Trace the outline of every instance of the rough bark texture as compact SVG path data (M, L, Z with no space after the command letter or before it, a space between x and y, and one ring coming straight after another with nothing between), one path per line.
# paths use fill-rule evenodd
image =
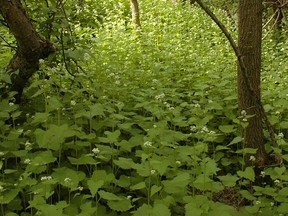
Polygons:
M10 62L7 71L10 75L12 84L8 86L6 92L1 92L5 96L10 91L16 91L18 95L14 96L19 104L23 90L30 77L38 70L39 66L39 59L43 59L49 56L55 49L52 44L48 41L41 38L37 33L32 25L30 20L25 11L20 1L21 0L0 0L0 12L7 24L11 32L14 36L17 41L17 49L16 53Z
M257 149L256 160L256 166L263 166L267 159L264 147L264 138L262 124L261 109L258 102L261 98L260 85L261 59L261 49L262 27L262 0L239 0L239 33L238 44L240 55L246 68L246 74L238 67L238 102L240 111L245 110L248 115L252 115L254 117L248 118L249 126L243 129L244 141L245 147L255 148ZM250 164L249 157L247 154L246 159L246 164ZM252 93L250 87L254 88ZM250 84L246 82L249 80Z
M139 5L137 0L130 0L131 9L132 15L132 21L135 27L135 28L139 28L141 27L140 20Z

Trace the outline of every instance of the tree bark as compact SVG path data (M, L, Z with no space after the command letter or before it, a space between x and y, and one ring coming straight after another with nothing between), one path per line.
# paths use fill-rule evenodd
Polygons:
M248 118L248 127L243 127L244 147L253 148L257 149L256 157L256 161L251 161L249 155L246 155L245 160L247 165L254 163L259 167L263 166L266 163L267 157L264 146L264 139L262 121L262 113L260 105L261 101L260 81L261 65L261 52L262 30L262 1L258 0L239 0L239 35L238 42L239 52L245 66L246 72L245 74L238 66L238 102L240 111L245 110L245 112L252 117Z
M132 15L132 21L136 29L141 27L140 20L140 18L139 5L137 0L130 0L130 3Z
M17 42L17 48L16 52L14 56L10 62L7 71L11 78L11 84L7 84L8 88L2 93L4 97L8 95L8 93L12 91L16 91L18 95L15 95L16 101L18 103L20 102L23 90L29 79L39 68L39 59L43 59L47 57L52 53L55 52L54 46L48 41L41 38L34 28L21 3L20 0L0 0L0 12L8 26L11 32L14 36Z

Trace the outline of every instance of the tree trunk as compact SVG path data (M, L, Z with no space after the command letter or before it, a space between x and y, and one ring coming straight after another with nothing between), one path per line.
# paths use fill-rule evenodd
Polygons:
M246 69L245 71L238 66L238 96L239 110L244 114L245 112L252 117L248 118L248 126L242 128L244 139L244 147L257 149L256 158L256 162L251 160L249 155L245 155L245 161L247 165L254 164L259 167L263 166L266 163L267 157L264 147L264 139L262 121L261 106L259 106L261 98L260 85L261 59L261 49L262 27L262 0L239 0L239 36L238 40L239 52ZM246 117L242 118L245 122Z
M141 27L140 20L139 5L137 0L130 0L130 3L132 15L132 21L136 29Z
M8 26L11 32L14 36L17 42L17 50L14 56L10 62L7 71L11 78L11 84L7 84L7 88L2 92L2 96L7 97L8 93L12 91L16 91L18 95L15 95L16 100L19 104L22 94L23 90L29 79L39 68L39 59L43 59L49 56L49 54L53 53L55 50L54 46L48 41L41 38L35 30L20 1L21 0L0 0L0 12Z

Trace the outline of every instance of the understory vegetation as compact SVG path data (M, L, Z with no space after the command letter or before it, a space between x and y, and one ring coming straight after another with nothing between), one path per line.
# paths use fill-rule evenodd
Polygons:
M264 33L263 46L262 94L264 107L275 130L278 148L273 148L267 131L265 131L267 152L282 153L283 164L266 167L258 173L251 167L245 167L244 154L256 154L256 149L243 148L240 125L245 126L250 116L237 110L237 65L235 55L220 30L200 8L161 1L141 1L141 29L135 29L131 23L129 1L99 1L83 7L71 4L66 12L72 19L66 19L64 15L56 16L51 37L57 48L56 54L41 62L39 72L33 76L25 90L23 102L19 105L13 102L13 93L0 101L0 215L11 216L17 215L70 216L112 216L119 215L152 216L185 215L189 216L284 215L288 212L288 173L286 166L288 159L288 115L287 60L288 56L287 31L276 36L266 28ZM5 73L5 67L12 56L11 47L3 47L0 52L1 80L9 83L9 78ZM214 12L220 17L234 37L238 35L234 21L220 9L214 8ZM41 20L42 7L28 8L30 14L39 22L34 24L44 32L47 20ZM1 27L0 32L5 39L0 45L13 45L13 39L5 28ZM255 158L251 156L252 165Z

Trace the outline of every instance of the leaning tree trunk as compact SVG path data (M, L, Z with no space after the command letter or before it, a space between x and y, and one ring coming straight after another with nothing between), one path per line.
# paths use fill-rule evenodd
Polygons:
M238 66L238 98L239 108L243 115L245 113L253 117L248 118L248 127L243 127L244 147L257 149L256 157L256 161L249 160L249 155L246 155L245 160L246 164L255 163L257 167L263 166L266 162L267 158L264 146L264 138L262 124L262 112L260 104L261 102L260 82L261 62L261 49L262 27L262 0L239 0L239 29L238 42L239 52L245 66L245 71Z
M21 0L0 0L0 12L8 26L11 32L14 36L17 42L17 48L16 52L14 56L10 62L7 71L11 78L11 82L7 87L2 94L3 97L7 96L10 91L15 91L18 93L14 97L16 98L16 102L20 102L21 97L23 90L29 79L39 68L39 59L43 59L49 56L55 49L52 44L48 41L41 38L36 31L32 25L30 20L25 11L20 1Z
M140 18L139 5L137 0L130 0L131 11L132 15L132 21L136 29L141 27L140 20Z

